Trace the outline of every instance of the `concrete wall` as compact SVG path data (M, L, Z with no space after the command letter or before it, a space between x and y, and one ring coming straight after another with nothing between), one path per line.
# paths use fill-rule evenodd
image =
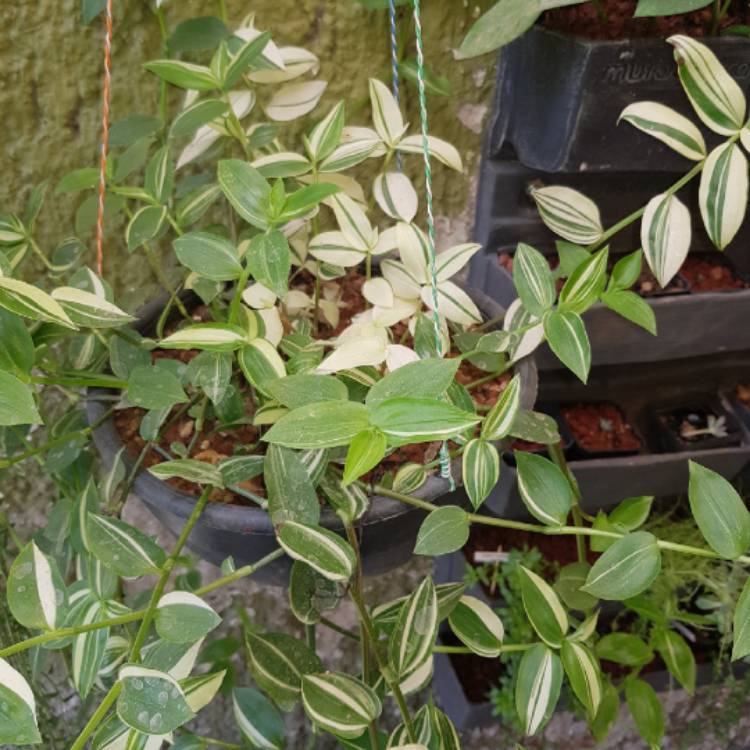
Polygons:
M0 79L0 110L3 120L2 175L0 179L0 211L20 211L30 186L48 178L52 185L71 168L95 165L99 136L102 20L97 19L88 28L81 25L80 0L22 0L0 3ZM447 239L464 239L470 231L472 216L471 185L478 161L482 124L492 90L493 57L457 63L452 54L472 20L489 5L489 0L427 0L424 4L424 29L429 66L452 81L453 98L430 97L431 131L452 141L460 149L468 167L463 177L440 167L436 169L436 192L440 229ZM258 27L271 29L276 42L308 47L321 58L320 77L329 81L329 88L316 113L323 113L328 103L344 97L361 107L351 120L365 122L367 115L366 80L372 75L388 80L387 12L366 10L352 0L257 0L252 3L227 0L230 23L238 23L247 12L255 11ZM113 120L134 113L155 113L157 90L153 77L142 70L141 63L160 56L161 42L156 20L146 0L115 0L115 30L113 46ZM152 278L140 254L127 256L117 226L110 226L107 245L107 277L124 290L142 289ZM50 192L38 230L39 243L49 252L59 240L73 233L73 216L81 195L52 196ZM166 5L170 24L188 16L217 14L217 4L211 0L169 0ZM418 124L415 89L405 89L407 115L414 126ZM35 276L34 263L27 266L26 276ZM93 246L92 237L82 238Z

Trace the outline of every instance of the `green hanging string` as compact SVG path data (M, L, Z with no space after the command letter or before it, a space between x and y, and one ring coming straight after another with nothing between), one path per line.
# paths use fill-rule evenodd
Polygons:
M435 226L433 210L432 179L429 148L424 56L420 4L420 0L413 0L413 14L415 26L417 61L417 70L424 169L427 216L427 228L431 291L433 303L433 320L435 339L435 346L438 357L444 356L440 319L438 310L439 298L437 283L437 262L435 244ZM449 453L447 443L443 442L440 452L441 477L449 480L451 491L455 489L455 481L452 475Z

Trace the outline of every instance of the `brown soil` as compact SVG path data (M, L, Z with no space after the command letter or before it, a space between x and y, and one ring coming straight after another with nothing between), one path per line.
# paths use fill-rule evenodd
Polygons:
M347 274L343 277L334 281L321 283L321 298L323 298L323 288L330 288L338 291L340 304L338 325L333 329L321 314L319 320L318 338L329 339L338 335L351 324L353 317L365 310L365 300L360 291L366 279L354 268L348 270ZM305 292L312 298L314 297L314 276L305 272L301 276L301 282L292 285L293 289Z
M738 384L736 387L736 393L737 397L746 407L750 407L750 384Z
M602 14L593 2L548 11L543 15L542 24L548 29L593 39L608 39L658 37L665 38L675 34L684 34L694 37L703 37L711 35L712 15L710 7L689 13L653 18L633 18L637 0L601 0ZM743 7L743 0L734 0L720 25L721 29L737 24L746 24L750 22L750 11Z
M680 272L687 280L691 287L691 291L696 293L705 292L724 291L748 288L749 284L735 274L732 270L720 257L705 256L701 255L687 258Z
M673 294L688 293L688 284L685 278L681 275L676 275L663 289L649 268L644 268L639 277L635 285L635 290L640 296L645 297L661 296Z
M516 451L521 451L534 453L538 453L546 450L546 446L541 444L527 441L520 439L516 439L510 444L509 449L511 452Z
M501 658L489 659L473 654L450 654L449 657L459 681L468 700L474 704L480 704L489 700L491 688L497 685L505 670L505 666ZM463 645L453 633L447 632L441 638L442 644L450 646L459 646Z
M561 407L561 415L579 446L588 453L613 452L631 452L638 451L642 444L618 407L613 404L599 403L595 404L578 404Z

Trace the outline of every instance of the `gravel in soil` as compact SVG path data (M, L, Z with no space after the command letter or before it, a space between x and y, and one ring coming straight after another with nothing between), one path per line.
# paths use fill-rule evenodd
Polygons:
M686 278L693 293L727 291L749 288L749 284L735 274L731 268L719 257L699 256L688 257L679 273Z
M599 403L595 404L577 404L561 407L561 415L579 447L590 453L613 452L636 452L641 448L642 443L618 407L614 404Z

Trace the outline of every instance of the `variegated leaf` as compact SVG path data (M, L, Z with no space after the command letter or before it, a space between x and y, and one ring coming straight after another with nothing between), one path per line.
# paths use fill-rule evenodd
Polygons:
M578 191L564 186L550 186L533 190L531 195L536 204L542 219L549 229L561 237L577 244L588 245L599 240L603 232L599 209L593 201Z
M29 685L24 676L2 658L0 658L0 743L14 747L38 743L42 741L37 725L35 698Z
M283 178L294 177L306 174L310 171L312 165L308 159L304 156L295 152L279 152L261 157L252 162L252 166L260 172L266 179L277 178Z
M538 575L524 566L520 566L520 581L524 607L530 622L539 636L545 643L554 648L560 648L569 627L569 623L566 611L553 588Z
M426 662L431 654L436 635L438 622L438 606L436 593L432 578L427 576L403 604L389 641L388 648L389 663L397 679L401 680L413 673Z
M481 248L481 245L476 243L464 243L459 245L453 246L437 254L436 265L436 275L439 282L446 281L458 273Z
M345 111L344 101L339 101L332 109L327 116L313 127L306 142L306 146L312 160L318 163L327 158L339 144L344 123Z
M545 525L556 526L564 525L574 501L573 495L568 480L557 466L543 456L516 450L514 454L517 463L519 492L524 503L531 514Z
M682 265L688 253L691 240L691 223L689 210L675 195L664 193L651 198L645 209L641 227L641 240L645 257L651 269L661 286L666 287Z
M605 287L607 275L608 249L606 247L592 255L585 261L579 264L566 281L559 295L559 308L579 314L583 313L598 300Z
M356 567L356 561L354 553L350 546L338 535L319 526L291 521L285 521L278 530L277 537L280 545L288 555L294 559L303 561L326 578L333 581L347 581L352 575Z
M264 393L264 384L269 381L286 375L286 369L282 358L273 346L267 340L258 338L252 341L246 346L240 350L237 356L240 367L249 383Z
M471 649L473 653L486 658L494 658L500 655L504 634L503 623L494 611L483 601L471 596L462 596L449 615L449 623L452 630L462 643Z
M156 630L160 637L168 641L183 643L193 643L203 638L220 623L221 619L213 609L199 597L189 592L181 591L174 591L162 596L158 603L155 618L155 624Z
M463 171L463 164L458 150L451 144L446 141L431 135L428 135L428 150L431 157L451 168L459 172ZM397 150L404 153L419 154L423 154L423 139L421 135L415 135L402 138L397 145Z
M552 307L556 297L556 292L553 276L546 258L534 248L524 243L519 243L514 255L513 270L513 280L520 299L524 307L529 312L536 315L540 315Z
M411 222L416 214L418 206L418 200L416 192L408 176L401 172L386 172L377 176L373 184L373 194L379 206L389 217L406 222Z
M483 420L481 432L482 438L489 441L501 440L509 434L520 408L521 386L520 376L516 374L505 387L497 400Z
M365 252L370 250L377 243L377 232L373 228L362 208L346 194L340 193L331 196L330 201L339 226L350 247Z
M500 472L500 465L498 452L493 444L482 438L473 438L466 443L462 459L462 475L465 488L473 507L477 509L489 495L499 480Z
M392 147L398 143L406 128L398 103L388 87L377 79L370 79L369 86L373 123L376 131L383 142Z
M283 719L273 704L260 692L252 688L241 687L234 689L232 693L234 718L241 733L251 746L260 750L283 750L285 742L285 727Z
M76 329L75 325L58 301L45 292L35 286L19 280L0 275L0 306L16 314L36 320L48 321L69 328Z
M565 672L576 696L586 708L589 717L593 718L596 714L601 701L602 694L601 675L600 668L596 657L588 647L581 643L565 640L561 646L561 657Z
M67 313L71 320L79 326L97 328L118 327L133 320L133 317L102 297L73 287L59 287L54 289L51 296L58 302Z
M165 349L199 349L216 352L226 352L235 350L248 345L247 339L244 331L238 326L220 323L203 323L185 326L159 342L159 347Z
M279 87L265 108L266 113L272 120L280 122L287 122L306 115L316 107L327 86L327 82L318 80L301 83L288 83Z
M536 644L524 653L519 666L515 694L516 709L522 722L525 734L529 736L536 734L549 720L558 702L563 676L563 667L557 654L543 644Z
M481 323L482 319L481 313L469 295L452 281L443 281L438 283L437 290L437 311L447 319L461 325L468 326ZM431 310L435 310L435 302L432 289L428 286L423 286L421 292L421 297L424 304Z
M647 101L633 103L626 107L620 115L620 119L628 122L635 127L651 135L690 160L700 161L706 157L706 147L704 139L699 129L687 118L671 108L657 102Z
M318 234L311 239L308 247L310 254L317 260L346 268L358 265L366 259L366 251L353 247L348 238L341 231L331 231Z

